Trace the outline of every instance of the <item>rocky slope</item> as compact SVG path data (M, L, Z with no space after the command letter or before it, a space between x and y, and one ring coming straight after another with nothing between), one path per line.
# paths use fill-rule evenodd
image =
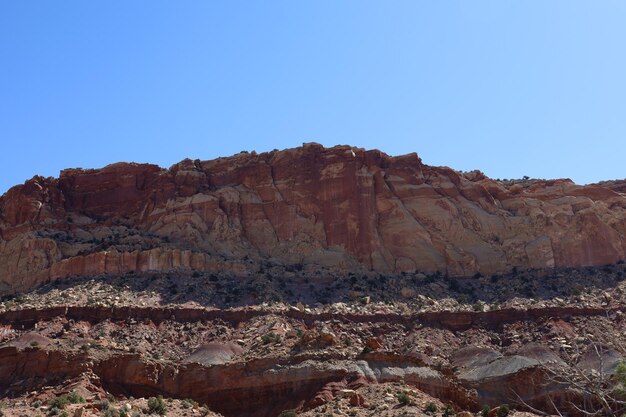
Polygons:
M512 408L553 413L556 405L563 415L579 416L572 404L583 404L588 396L574 387L576 371L588 376L602 375L602 384L608 384L625 352L626 264L608 267L519 273L498 278L458 280L437 275L404 274L371 280L365 275L332 284L335 299L319 302L326 292L311 292L306 273L272 270L262 276L248 277L239 288L229 273L148 273L98 276L55 281L33 291L0 301L0 397L9 416L61 415L63 411L81 416L155 416L147 403L161 394L169 416L265 417L290 416L320 417L419 416L476 416L484 406L494 409L506 403ZM86 401L54 409L58 399L74 391ZM512 297L505 290L531 286L535 298ZM254 303L245 295L254 293ZM305 293L312 298L302 303Z
M391 157L381 152L345 146L326 148L313 143L298 148L259 154L243 153L210 161L185 160L167 169L145 164L121 163L94 170L70 169L61 172L59 179L36 177L10 190L0 198L0 294L26 290L48 281L73 276L171 270L228 271L240 276L259 273L267 262L304 270L397 272L439 272L453 276L467 276L511 271L515 268L543 268L610 264L626 258L626 199L624 182L615 181L581 187L568 180L534 180L494 181L477 172L461 173L448 168L425 166L415 154Z

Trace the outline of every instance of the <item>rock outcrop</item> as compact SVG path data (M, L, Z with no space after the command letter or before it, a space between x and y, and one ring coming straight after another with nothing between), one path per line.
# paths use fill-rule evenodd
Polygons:
M0 314L0 321L11 334L0 335L0 389L7 397L19 397L74 378L87 377L100 389L119 396L148 397L157 395L197 401L226 416L276 417L284 409L311 410L345 397L352 407L366 407L363 386L401 384L453 405L458 409L478 411L484 405L516 404L520 401L545 412L552 412L554 405L571 416L585 415L570 406L583 403L582 392L571 387L572 380L554 377L578 369L610 377L623 357L616 349L595 344L582 348L579 360L567 363L558 354L573 347L554 346L552 337L545 333L545 320L527 320L528 316L521 314L509 329L488 312L476 312L478 325L450 333L441 340L436 335L437 329L445 326L444 322L431 325L419 316L334 314L332 318L317 314L301 316L289 309L279 313L248 309L218 310L180 308L128 308L56 306L43 309L12 310ZM372 337L360 339L361 346L353 348L344 342L326 346L311 346L303 350L302 340L308 340L306 332L298 333L294 328L324 329L332 322L346 341L351 328L356 334L384 328L387 348L381 336L377 349L371 350ZM573 340L587 340L577 336L597 326L602 317L616 316L610 312L591 311L581 308L577 320L570 307L531 314L535 317L565 317L578 325L571 327ZM541 343L520 343L515 346L497 346L511 327L521 329L517 337L543 334ZM284 338L262 339L268 328L258 323L284 324ZM423 346L416 338L421 331L427 331L420 340L447 346L448 353L434 354L434 346ZM415 346L432 357L405 350L406 346ZM492 335L478 343L476 337ZM391 394L393 403L401 401Z
M495 181L478 172L462 173L449 168L425 166L416 154L392 157L381 152L345 146L325 148L315 143L298 148L266 153L245 153L209 161L185 160L167 169L147 164L119 163L95 170L71 169L62 171L59 179L36 177L0 196L0 293L22 291L48 281L70 276L137 271L188 269L205 271L226 270L239 274L259 271L264 262L331 268L340 271L366 269L386 273L439 271L455 276L504 272L512 269L598 265L619 261L626 257L626 197L623 182L615 181L580 187L569 180L535 180Z

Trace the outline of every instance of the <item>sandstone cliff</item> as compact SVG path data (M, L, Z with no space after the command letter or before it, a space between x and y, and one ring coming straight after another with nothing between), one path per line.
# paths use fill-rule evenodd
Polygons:
M71 169L62 171L58 179L36 177L0 196L0 293L25 290L43 282L69 276L171 269L230 270L241 275L257 271L264 261L288 265L325 267L342 271L364 268L386 273L421 271L439 271L453 275L502 272L517 268L600 265L626 258L626 185L621 180L580 187L569 180L494 181L477 171L462 174L450 168L425 166L416 154L392 157L381 152L345 146L325 148L315 143L298 148L266 153L245 153L209 161L185 160L167 169L147 164L119 163L95 170Z

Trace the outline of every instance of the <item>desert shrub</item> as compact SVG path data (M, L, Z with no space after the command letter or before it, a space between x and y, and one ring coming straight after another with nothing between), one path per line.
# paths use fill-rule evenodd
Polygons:
M411 401L409 396L404 392L401 392L397 394L397 398L401 405L406 405L410 404Z
M277 343L281 341L281 339L280 335L271 332L267 334L262 336L262 340L264 344L275 343Z
M184 409L196 408L198 407L198 403L195 401L191 399L184 399L181 404Z
M285 410L281 412L278 417L297 417L297 414L295 410Z
M85 401L83 397L73 391L69 393L52 399L48 403L51 408L63 409L66 405L71 404L84 403Z
M148 409L149 413L155 413L161 415L165 415L167 408L163 399L161 395L157 397L153 397L149 398L148 403Z
M121 417L120 413L117 409L113 407L109 407L105 412L103 415L103 417Z
M507 417L510 411L509 408L510 407L506 404L499 406L497 412L497 417Z
M429 402L426 406L424 410L425 412L430 413L436 413L437 411L437 407L433 402Z
M626 398L626 364L623 360L618 363L615 372L617 383L613 390L616 395L622 398Z

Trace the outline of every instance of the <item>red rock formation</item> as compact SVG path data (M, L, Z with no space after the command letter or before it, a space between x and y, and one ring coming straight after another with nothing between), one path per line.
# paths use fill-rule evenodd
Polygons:
M59 179L36 177L8 191L0 200L0 292L24 290L46 281L74 275L177 269L255 271L264 258L287 264L325 266L342 270L365 268L387 273L409 271L441 271L453 275L502 272L513 268L596 265L615 262L626 256L626 197L622 181L579 186L568 180L493 181L477 171L463 174L448 168L427 166L414 154L391 157L379 151L340 146L328 149L314 143L298 148L259 154L243 153L210 161L185 160L167 169L148 164L120 163L96 170L73 169L62 171Z

